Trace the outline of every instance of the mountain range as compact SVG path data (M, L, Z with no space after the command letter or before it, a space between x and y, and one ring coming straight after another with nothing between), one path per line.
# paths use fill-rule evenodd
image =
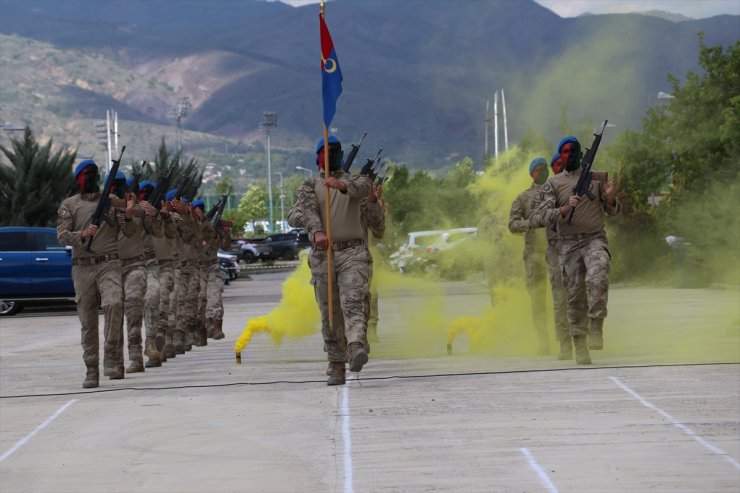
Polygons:
M700 31L708 45L737 43L740 17L726 15L706 19L673 21L651 15L615 14L562 18L531 0L337 0L328 3L326 16L345 81L333 126L342 140L354 141L367 129L367 148L382 146L387 157L419 169L436 169L469 155L479 162L483 154L485 106L499 87L505 89L509 140L514 143L536 135L553 142L570 128L585 128L606 117L618 127L605 140L628 128L640 129L640 119L659 91L669 91L667 73L682 77L688 69L697 70ZM36 133L78 146L83 153L94 151L93 122L105 117L105 109L115 109L136 153L151 158L163 134L172 142L172 122L166 114L179 98L187 96L194 108L182 121L186 151L205 152L216 162L254 141L264 139L259 124L263 111L278 112L278 126L271 139L275 149L304 150L309 160L315 140L321 135L320 59L317 4L300 7L257 0L97 0L2 0L0 7L0 120L31 124Z

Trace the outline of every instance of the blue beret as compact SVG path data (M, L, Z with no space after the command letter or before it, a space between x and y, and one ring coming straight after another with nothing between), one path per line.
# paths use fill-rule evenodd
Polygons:
M165 201L170 201L174 199L175 197L176 189L172 189L168 191L165 196Z
M182 202L186 204L190 203L189 202L189 199L185 197L182 197Z
M562 152L562 147L567 143L571 142L572 143L579 143L576 137L572 136L568 136L564 138L563 138L558 145L558 152Z
M195 207L200 207L204 208L205 207L205 203L203 200L199 199L194 201L193 200L192 206Z
M90 166L93 166L97 168L97 164L92 160L86 160L81 162L77 165L77 166L74 172L74 177L75 179L80 175L78 174L82 173L84 169Z
M530 162L529 169L529 173L531 174L538 165L542 165L547 166L547 162L544 158L540 157L534 159Z
M336 136L332 135L328 136L328 141L329 145L336 144L341 146L341 144L339 140ZM316 150L317 155L324 146L324 139L322 138L318 140Z
M551 167L554 166L555 162L560 158L560 152L555 152L552 156L550 161L550 165Z
M156 183L146 180L139 182L139 187L140 189L149 188L154 188L156 187Z

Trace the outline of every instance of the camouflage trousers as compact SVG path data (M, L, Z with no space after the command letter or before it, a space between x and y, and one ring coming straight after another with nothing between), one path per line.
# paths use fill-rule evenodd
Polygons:
M144 310L144 300L147 287L147 271L144 261L136 261L126 264L123 260L122 273L123 294L124 302L124 311L126 320L129 360L143 362L142 345L142 330ZM121 343L118 360L121 365L123 361L123 343Z
M327 264L326 251L313 250L309 256L308 262L311 270L316 299L322 315L322 333L324 340L324 349L328 354L329 362L347 362L347 345L356 342L365 344L367 323L365 306L369 288L370 270L370 255L364 244L347 249L332 252L333 266L333 314L331 327L329 321Z
M206 322L207 289L208 277L208 266L203 264L198 264L197 269L198 296L197 297L197 310L196 319L199 327L201 326L205 326Z
M531 304L532 325L537 333L546 333L547 322L546 315L546 265L541 252L533 251L525 251L524 259L526 278L526 285L530 296Z
M558 341L567 341L570 336L570 332L567 314L567 292L563 284L563 280L558 258L557 241L549 241L545 256L549 277L553 301L553 307L556 337Z
M146 291L144 299L144 318L146 330L145 343L145 354L149 355L149 352L154 345L154 341L158 331L160 291L159 278L159 266L157 260L153 258L146 261L146 269L147 273L146 286Z
M223 301L224 279L221 277L219 264L217 262L207 267L207 280L206 297L207 301L206 305L205 314L207 319L222 320L224 314Z
M197 310L198 286L198 269L197 264L188 261L180 263L180 275L176 287L177 294L175 331L182 334L185 339L185 344L192 344L188 336L195 330Z
M586 237L575 239L561 238L558 245L559 253L559 261L565 287L568 295L567 314L571 336L588 335L589 331L590 320L603 320L607 315L608 289L608 275L610 268L610 255L606 235L602 233L598 233Z
M88 368L97 368L99 364L99 324L98 307L102 306L104 314L104 367L115 367L115 359L120 347L123 328L123 311L121 269L120 261L112 260L107 262L91 265L77 265L72 267L72 277L75 290L75 299L78 314L81 324L81 343L83 351L83 360Z
M367 325L365 346L368 353L370 352L370 345L368 339L377 340L377 327L379 319L378 294L376 285L373 279L373 263L371 259L369 266L370 277L369 286L365 302L365 316L367 321Z
M170 324L171 300L174 291L175 281L175 270L173 260L163 260L158 262L159 300L159 313L157 329L157 333L165 336L167 341L171 343L172 333L175 327Z
M170 309L168 313L168 317L170 330L173 336L176 330L177 311L178 303L178 295L180 283L181 270L179 266L179 261L174 261L173 280L173 289L170 296Z

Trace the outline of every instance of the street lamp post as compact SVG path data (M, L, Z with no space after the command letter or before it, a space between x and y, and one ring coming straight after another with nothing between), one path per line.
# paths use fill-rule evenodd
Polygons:
M267 146L268 185L269 216L270 229L274 228L273 215L272 186L271 158L270 150L271 140L271 130L277 127L277 112L267 112L263 112L263 117L261 125L266 132Z
M276 174L280 175L280 194L279 199L280 197L281 220L280 231L284 233L284 226L285 222L284 213L284 200L285 196L283 190L283 172L276 172Z
M307 168L299 166L297 166L294 168L300 171L304 171L307 172L309 176L313 173L313 171Z

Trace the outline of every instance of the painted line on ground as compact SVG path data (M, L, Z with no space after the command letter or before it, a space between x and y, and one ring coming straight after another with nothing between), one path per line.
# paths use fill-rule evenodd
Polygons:
M350 421L348 387L350 382L348 381L342 388L342 413L343 417L342 426L343 448L344 476L344 493L353 493L353 469L351 443Z
M51 416L38 426L30 433L17 442L7 451L0 456L0 463L1 463L38 433L51 423L55 419L60 415L77 400L73 398L61 407Z
M547 474L539 465L534 457L530 452L528 448L520 448L520 450L527 460L531 469L533 469L549 492L552 493L558 493L558 490Z
M609 378L620 388L634 397L644 406L653 410L660 414L675 426L681 430L711 452L724 458L726 461L740 471L740 463L726 453L721 449L711 444L685 425L671 416L671 415L654 405L642 397L616 377L610 376Z

